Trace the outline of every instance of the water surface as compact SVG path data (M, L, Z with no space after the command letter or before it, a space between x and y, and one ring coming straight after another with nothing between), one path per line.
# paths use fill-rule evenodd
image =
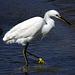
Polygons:
M0 36L0 75L39 75L48 75L46 74L53 75L75 75L75 0L5 0L0 0L0 28L1 26L3 30L3 34L1 35ZM29 51L34 54L35 54L40 57L42 57L47 64L46 64L42 66L41 67L38 63L37 65L38 60L30 56L28 56L29 62L30 62L30 66L29 68L25 68L25 62L22 51L24 47L22 45L16 44L12 44L6 45L2 40L3 37L6 32L11 28L17 24L25 20L35 16L39 16L43 17L46 11L50 10L53 9L54 9L60 12L60 14L72 24L70 27L68 24L56 19L54 20L56 21L55 23L56 25L54 29L46 36L41 40L42 39L39 39L34 42L30 43L28 50ZM27 71L28 72L24 73L26 70L24 69L27 69Z

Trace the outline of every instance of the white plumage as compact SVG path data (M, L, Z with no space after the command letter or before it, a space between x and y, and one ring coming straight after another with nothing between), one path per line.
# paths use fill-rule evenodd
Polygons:
M30 42L37 39L38 38L43 36L49 32L54 26L54 21L55 20L51 19L51 16L58 18L59 18L59 13L57 11L53 10L49 10L48 13L47 11L44 17L45 18L38 17L34 17L27 20L23 22L18 24L8 31L5 35L3 39L3 41L5 41L7 43L19 43L23 45L27 43L28 42Z
M44 17L45 18L38 17L34 17L23 22L18 24L8 31L5 35L3 39L3 41L5 41L7 43L19 43L23 45L27 44L26 45L23 51L23 54L25 58L27 68L29 63L28 64L28 60L26 54L26 53L40 60L39 61L38 63L45 64L46 64L43 60L43 59L34 55L27 51L27 48L29 44L29 42L36 40L36 39L45 35L55 26L54 21L51 17L55 17L61 19L62 19L67 22L67 23L71 25L70 23L65 20L65 19L61 17L57 11L53 10L49 10L48 13L47 11Z

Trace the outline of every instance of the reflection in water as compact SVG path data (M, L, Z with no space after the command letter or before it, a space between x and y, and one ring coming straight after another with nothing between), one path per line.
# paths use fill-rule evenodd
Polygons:
M28 67L20 67L19 70L26 73L25 74L29 73L27 72L40 73L48 73L57 74L61 74L63 72L59 70L61 69L54 67L50 67L49 65L47 66L44 65L40 67L40 64L39 66L37 65L31 65Z
M27 71L26 73L25 71L25 75L28 75Z

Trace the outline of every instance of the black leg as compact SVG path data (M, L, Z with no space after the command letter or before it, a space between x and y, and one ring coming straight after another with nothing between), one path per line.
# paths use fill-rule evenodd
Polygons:
M43 59L34 55L29 52L26 51L26 53L40 60L39 61L38 63L42 64L46 64L43 60Z
M40 60L39 61L38 63L45 64L46 64L43 60L43 59L34 55L29 52L26 51L29 44L30 43L27 43L23 51L23 54L25 58L27 68L28 66L28 60L26 54L26 53Z
M28 60L26 55L26 51L29 44L30 43L27 43L23 51L23 54L25 58L26 64L27 68L28 66Z
M31 52L26 51L27 54L32 56L38 59L41 57L34 56L36 55L29 53Z

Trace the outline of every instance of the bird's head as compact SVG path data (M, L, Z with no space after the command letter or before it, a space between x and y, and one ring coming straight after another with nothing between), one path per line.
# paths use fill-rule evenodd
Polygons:
M63 18L56 10L50 10L49 13L49 15L57 18L66 22L70 25L71 25L68 21Z

